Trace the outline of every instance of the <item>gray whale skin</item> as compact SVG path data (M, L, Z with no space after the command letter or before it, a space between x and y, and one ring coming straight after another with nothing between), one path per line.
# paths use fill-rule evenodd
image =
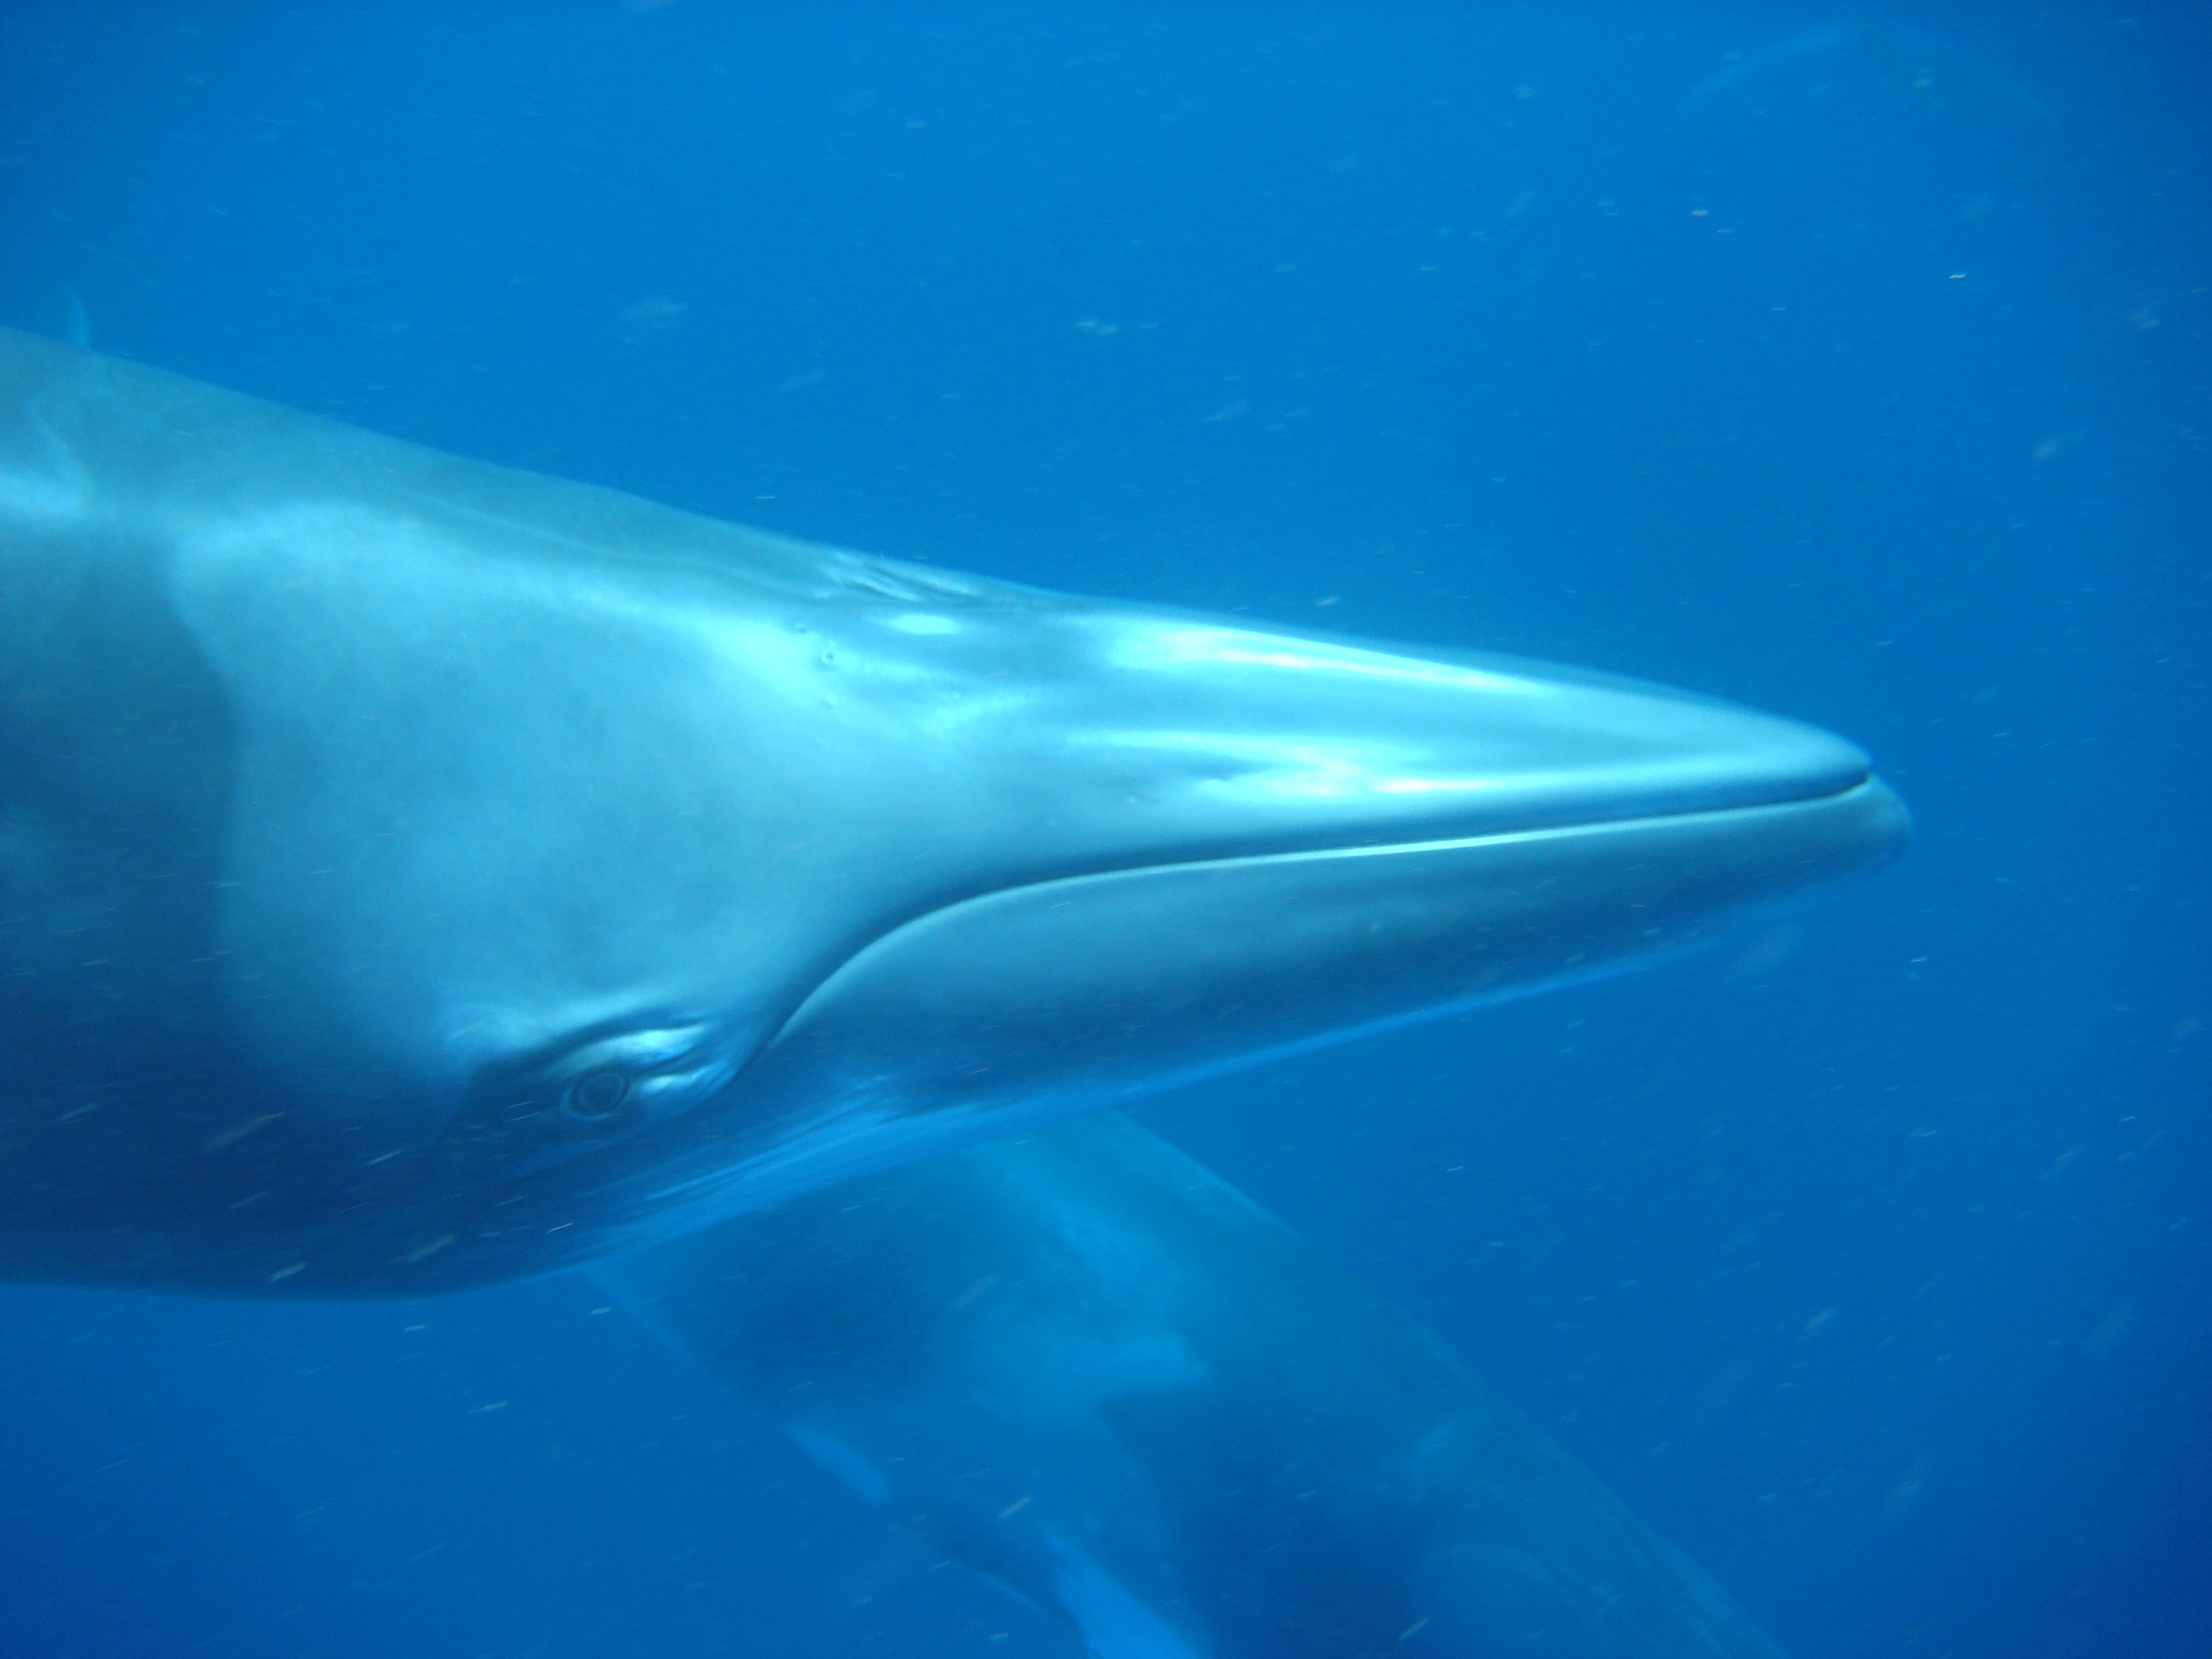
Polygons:
M410 1296L592 1264L628 1305L873 1504L1074 1629L1103 1659L1301 1655L1774 1655L1723 1592L1477 1379L1226 1186L1109 1109L1150 1091L1301 1047L1635 963L1885 861L1904 840L1905 813L1855 747L1809 727L1643 684L1481 653L1404 650L1043 592L789 541L595 489L445 456L40 338L0 335L0 1274L18 1280L239 1296Z

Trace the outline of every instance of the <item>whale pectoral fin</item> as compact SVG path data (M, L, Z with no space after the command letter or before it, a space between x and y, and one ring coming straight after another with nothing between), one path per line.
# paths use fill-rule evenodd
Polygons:
M619 1297L886 1512L1076 1628L1104 1659L1533 1652L1589 1659L1697 1656L1778 1659L1778 1650L1702 1571L1645 1527L1559 1447L1415 1326L1201 1167L1129 1121L1103 1113L816 1194L620 1259L601 1272Z

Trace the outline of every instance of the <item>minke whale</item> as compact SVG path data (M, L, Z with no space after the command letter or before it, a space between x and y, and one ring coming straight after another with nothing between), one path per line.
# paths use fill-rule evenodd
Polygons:
M416 1296L592 1264L629 1307L875 1504L1076 1629L1099 1656L1372 1654L1762 1655L1775 1650L1722 1593L1475 1378L1225 1186L1109 1109L1221 1069L1648 961L1886 861L1903 844L1905 811L1851 744L1797 723L1635 682L1484 653L1390 647L1046 592L799 542L383 438L52 341L0 333L0 1276L224 1296Z
M789 1438L872 1505L1080 1632L1103 1659L1296 1659L1391 1654L1778 1656L1779 1651L1705 1575L1644 1525L1556 1443L1413 1324L1219 1180L1121 1115L1101 1111L818 1193L612 1261L599 1276L625 1304L781 1426Z

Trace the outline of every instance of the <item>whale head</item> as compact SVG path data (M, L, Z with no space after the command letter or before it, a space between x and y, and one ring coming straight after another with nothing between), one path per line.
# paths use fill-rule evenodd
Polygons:
M1812 727L1644 684L1482 653L1393 647L1048 592L763 536L612 494L453 459L60 347L11 336L1 357L0 524L16 581L5 605L16 784L0 828L16 1073L4 1110L41 1138L40 1193L8 1237L18 1275L331 1291L431 1288L542 1271L945 1148L1311 1043L1644 960L1884 860L1902 842L1905 814L1856 747ZM88 1073L105 1090L106 1141L67 1133ZM73 981L61 965L80 939L125 970ZM52 732L90 734L57 759Z

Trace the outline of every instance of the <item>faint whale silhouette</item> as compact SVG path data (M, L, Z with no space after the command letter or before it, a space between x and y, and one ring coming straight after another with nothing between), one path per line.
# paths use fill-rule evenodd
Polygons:
M1726 65L1698 83L1680 100L1680 112L1692 118L1733 107L1765 113L1844 102L1870 102L2055 125L2057 115L2040 98L1986 61L1917 29L1873 15L1850 15L1814 27L1768 46L1731 55Z

